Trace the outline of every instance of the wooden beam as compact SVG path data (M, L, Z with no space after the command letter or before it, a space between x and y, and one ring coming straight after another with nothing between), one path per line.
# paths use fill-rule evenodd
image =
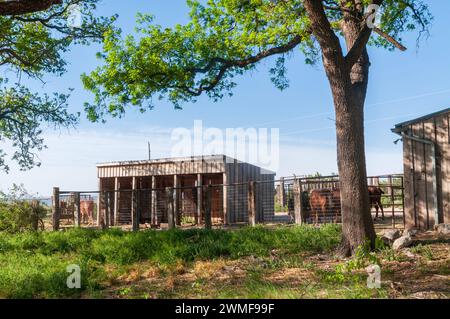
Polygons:
M201 174L197 174L197 218L197 223L199 226L202 222L202 212L203 200L202 181L202 176Z
M249 225L253 227L254 226L256 225L256 184L254 181L250 181L248 185L248 219Z
M60 198L59 193L60 191L58 187L54 187L53 189L52 204L52 215L53 229L54 231L58 231L60 226Z
M168 228L170 229L174 229L176 225L175 221L174 210L174 195L173 188L171 187L167 187L166 190L166 203L168 222Z
M223 210L223 222L226 226L227 225L231 222L229 221L228 206L228 196L227 192L228 190L226 184L227 186L227 174L225 173L223 173L223 181L222 179L223 185L222 189L223 201L223 206L222 204Z
M154 228L158 227L157 205L157 200L156 181L156 177L154 176L152 176L151 196L151 222L152 228Z
M101 209L102 193L102 179L100 178L98 182L98 186L99 192L97 199L97 227L101 227L102 225L102 213Z
M285 188L284 177L281 177L280 180L280 190L279 199L280 203L284 210L285 204L286 206L285 192Z
M205 208L204 216L205 222L205 229L211 229L212 227L212 218L211 214L212 202L212 186L210 185L209 184L206 188Z
M80 193L79 192L71 193L74 200L74 212L75 226L77 227L81 227L81 216L80 197Z
M119 189L120 187L119 180L116 176L114 183L114 226L118 226L119 224L120 211L119 206L119 195L120 197Z
M173 183L174 187L173 191L174 193L174 216L176 224L176 225L181 226L181 214L179 204L180 190L178 189L179 185L179 178L177 174L175 174Z
M40 204L38 200L32 200L31 204L32 210L32 224L31 226L33 231L38 231L39 229L39 215L38 215L40 208Z
M304 214L303 210L303 206L302 185L300 180L295 178L294 183L293 191L294 201L294 220L295 224L297 224L301 225L303 223L304 217L303 219Z
M138 202L138 198L137 181L136 177L133 177L132 182L132 193L131 210L132 230L134 231L138 231L139 229Z
M104 228L107 229L109 228L110 224L110 207L111 205L109 197L109 192L107 191L105 191L103 195L104 197Z

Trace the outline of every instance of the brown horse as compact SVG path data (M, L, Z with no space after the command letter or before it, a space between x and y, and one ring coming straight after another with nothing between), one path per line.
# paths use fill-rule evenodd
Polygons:
M368 188L370 209L375 208L376 210L376 214L375 219L377 219L379 210L381 210L382 216L383 221L384 219L384 211L381 199L383 194L385 194L383 190L379 187L373 186L369 186ZM336 221L341 212L341 207L340 188L335 188L330 192L331 200L330 207L335 211L336 215Z
M380 208L382 215L382 220L384 220L384 211L381 199L383 194L385 194L381 188L376 186L369 186L368 189L369 193L370 207L376 209L376 214L375 219L377 219L379 210Z
M329 189L318 189L310 191L310 199L309 197L311 211L314 215L315 212L315 223L318 224L319 216L318 218L319 213L321 213L325 216L326 213L329 206L330 201L331 197L331 190Z
M80 202L81 222L84 224L88 224L90 225L94 223L93 221L94 201L92 200L81 200Z

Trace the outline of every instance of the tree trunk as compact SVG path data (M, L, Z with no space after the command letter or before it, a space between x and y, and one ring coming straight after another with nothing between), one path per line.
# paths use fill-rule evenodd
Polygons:
M342 209L342 227L343 235L340 249L340 253L345 256L351 255L357 247L369 240L373 246L375 239L375 234L372 220L370 212L365 157L364 132L364 119L363 104L353 91L351 81L349 75L345 76L345 70L337 70L333 67L328 67L327 71L332 91L335 106L336 120L337 157L340 180L341 201Z
M376 237L370 212L365 157L364 132L364 104L366 95L370 62L366 48L361 46L367 44L360 42L371 35L361 31L362 11L361 1L356 1L358 12L354 13L343 12L341 27L344 35L348 50L360 56L356 63L345 58L339 39L333 30L323 8L322 1L314 0L305 0L304 5L311 23L311 28L322 50L323 63L331 88L334 102L336 118L337 157L340 179L343 235L340 253L346 256L353 254L357 248L369 240L373 248Z
M343 236L340 249L340 253L345 256L353 254L356 248L369 240L372 248L376 237L370 212L366 168L365 157L363 104L360 103L351 90L349 94L342 94L339 87L333 89L336 117L337 156L340 179L342 214L342 226ZM350 100L346 98L350 95Z
M324 51L324 64L331 88L334 101L336 120L337 155L340 182L342 213L342 241L339 251L340 255L347 256L352 255L358 247L369 241L373 249L376 236L370 211L365 154L364 131L364 105L367 89L370 62L367 51L365 48L357 63L349 71L343 55ZM343 29L348 48L351 48L360 30L349 21L343 23Z

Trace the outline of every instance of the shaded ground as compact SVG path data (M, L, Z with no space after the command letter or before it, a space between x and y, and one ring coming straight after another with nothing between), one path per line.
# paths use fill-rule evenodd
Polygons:
M450 298L450 237L437 237L434 233L419 235L413 247L398 252L388 249L381 252L376 255L382 270L381 289L367 289L367 274L363 267L369 262L362 260L358 269L343 270L345 264L352 264L351 260L344 261L334 258L332 254L284 254L274 250L269 257L246 257L239 260L229 260L221 258L210 261L199 261L188 264L181 263L163 269L147 263L139 263L129 267L126 274L105 283L106 289L97 297L110 298L421 298ZM92 297L88 293L84 297Z

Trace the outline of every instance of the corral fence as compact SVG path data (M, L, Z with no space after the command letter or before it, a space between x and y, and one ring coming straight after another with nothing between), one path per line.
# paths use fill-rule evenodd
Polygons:
M276 186L276 200L275 204L276 212L284 211L288 211L291 216L295 216L298 209L303 223L313 224L330 223L339 223L342 221L341 216L341 208L340 185L339 176L299 177L294 176L282 178L278 182ZM368 178L368 191L372 215L376 226L380 228L404 228L405 223L404 196L404 179L402 174L393 174L392 175L372 176ZM297 206L296 207L296 202L300 202Z
M127 226L134 230L142 228L169 228L199 226L208 228L246 224L254 225L260 223L285 223L308 224L341 223L339 176L311 177L300 177L294 176L275 180L255 181L231 184L217 184L155 188L139 188L139 185L133 185L133 189L79 192L73 191L60 191L58 187L53 189L52 206L53 230L67 226L108 228L112 226ZM373 217L378 227L395 228L404 227L404 191L402 175L387 175L383 176L369 177L368 181Z

